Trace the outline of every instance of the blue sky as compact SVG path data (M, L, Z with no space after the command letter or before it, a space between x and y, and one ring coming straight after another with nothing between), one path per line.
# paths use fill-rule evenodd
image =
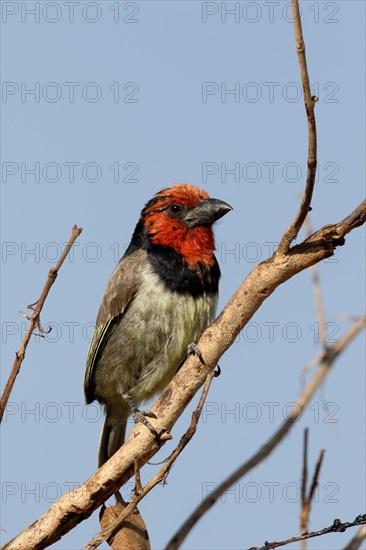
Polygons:
M37 518L58 496L84 481L94 472L102 414L97 405L84 406L82 385L84 365L93 325L107 279L129 241L142 206L158 190L175 182L189 182L230 203L235 209L216 224L217 255L222 269L219 310L254 266L268 257L295 213L306 176L307 131L289 2L109 1L81 2L2 2L2 349L2 379L4 384L27 323L17 312L38 298L49 268L57 259L74 223L84 228L72 255L65 263L45 305L41 322L54 328L46 338L32 340L1 429L2 505L2 534L4 542ZM158 487L140 506L154 549L162 548L179 524L208 491L257 449L281 422L299 393L301 368L320 350L309 272L304 272L281 287L267 300L219 363L223 373L214 383L196 436L174 467L165 487ZM266 461L248 475L207 514L183 545L185 549L245 548L297 534L303 429L310 427L310 463L314 464L321 448L327 449L310 527L314 530L330 524L336 516L349 521L365 510L365 403L364 338L362 334L339 359L331 374L285 442ZM313 201L312 221L315 228L343 219L364 198L365 111L364 3L356 1L314 2L301 2L310 77L317 103L319 173ZM352 231L336 255L319 266L330 339L336 340L351 325L344 315L362 315L365 304L364 229ZM82 547L99 530L96 513L51 548L69 550ZM348 532L310 541L309 550L341 549L352 534ZM173 429L174 441L160 452L159 459L164 458L188 425L193 404ZM144 468L142 480L147 481L157 467Z

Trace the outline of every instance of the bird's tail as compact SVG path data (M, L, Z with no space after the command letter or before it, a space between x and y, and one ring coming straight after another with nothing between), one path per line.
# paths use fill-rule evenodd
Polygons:
M118 418L109 414L107 409L99 443L98 458L98 467L100 467L123 445L125 438L127 419L124 415Z

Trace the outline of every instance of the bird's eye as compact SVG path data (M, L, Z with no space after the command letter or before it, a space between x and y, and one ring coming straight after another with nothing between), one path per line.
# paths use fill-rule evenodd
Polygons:
M180 213L182 210L182 206L178 204L174 203L175 204L171 204L169 208L170 213L175 214L175 215Z

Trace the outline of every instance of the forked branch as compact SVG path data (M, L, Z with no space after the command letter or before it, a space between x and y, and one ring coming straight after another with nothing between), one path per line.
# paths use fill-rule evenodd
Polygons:
M249 459L241 465L224 480L207 498L202 501L187 519L168 543L165 550L174 550L178 549L189 533L206 512L215 504L226 491L260 463L264 461L284 438L291 429L308 404L319 387L329 373L335 361L343 350L347 347L357 334L365 327L366 321L366 316L357 321L335 344L322 354L322 358L316 372L308 385L297 399L293 400L296 404L290 411L289 416L260 449Z
M292 12L294 24L296 47L300 69L306 111L308 124L308 146L307 175L306 184L300 207L293 222L285 231L278 248L279 254L286 254L289 250L291 244L296 238L304 222L307 215L311 208L311 203L315 181L317 165L317 141L316 122L314 108L316 102L319 98L311 96L310 82L307 65L305 45L303 35L299 4L298 0L292 0Z
M46 299L51 288L56 279L58 272L71 249L75 241L82 231L83 230L75 225L74 224L70 238L60 258L55 266L49 270L48 276L40 297L36 302L28 306L33 312L30 317L26 316L30 322L22 343L17 353L6 385L0 401L0 422L2 421L3 415L11 393L17 376L19 372L25 356L26 349L33 333L34 329L37 328L42 332L40 320L40 314Z

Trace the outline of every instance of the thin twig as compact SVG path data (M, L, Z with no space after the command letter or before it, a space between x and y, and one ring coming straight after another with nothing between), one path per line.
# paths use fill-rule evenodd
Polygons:
M13 366L11 371L0 402L0 422L2 421L3 415L11 393L17 376L19 372L25 356L25 352L34 330L37 327L40 332L44 332L41 327L40 318L40 314L46 299L51 288L56 279L59 270L77 238L83 230L75 225L74 224L69 241L65 247L63 252L60 258L54 267L50 269L48 276L40 297L36 302L28 306L28 309L32 309L33 313L29 319L30 322L24 338L14 360Z
M335 519L332 525L328 527L321 530L308 533L304 533L297 537L293 537L280 542L265 542L264 546L258 547L252 547L248 550L272 550L278 547L303 540L316 537L321 536L325 534L339 532L343 532L349 528L354 526L366 524L366 513L361 515L357 516L353 522L342 522L338 519Z
M304 449L302 487L300 517L300 533L305 533L308 529L309 520L313 496L318 482L318 478L324 455L324 450L321 451L315 471L308 497L306 494L307 488L307 466L308 444L308 429L306 428L304 435ZM319 328L319 336L323 351L327 352L327 333L325 321L325 312L322 297L320 282L318 264L311 266L312 279L312 283L316 312L316 316ZM313 230L309 213L304 220L304 227L307 237L311 237ZM307 550L307 539L302 539L300 545L302 550ZM308 369L307 368L305 367L302 372L303 380Z
M320 364L312 379L308 385L297 400L296 405L291 409L287 419L283 423L270 438L250 459L240 466L232 473L206 498L201 502L170 540L166 547L166 550L176 550L182 543L188 534L202 517L217 501L228 489L255 467L266 459L290 430L307 405L310 401L316 391L329 373L334 362L340 354L349 344L352 340L364 327L366 323L366 316L357 322L330 348L323 355Z
M303 368L300 373L300 378L301 388L304 388L306 384L306 373L314 368L318 363L324 352L325 351L319 351Z
M320 341L323 347L326 347L327 337L326 322L325 317L325 313L321 290L320 284L319 269L317 264L311 266L313 292L314 296L316 312L317 321L319 326L319 335ZM307 237L310 237L313 232L313 228L309 214L304 221L304 227Z
M315 469L308 496L307 493L307 466L308 444L308 428L306 428L304 435L303 469L302 484L301 500L300 523L300 533L308 532L308 526L312 502L318 482L321 467L324 457L325 449L321 450ZM301 549L306 550L307 546L306 539L301 539Z
M304 504L306 500L307 475L308 473L307 461L308 449L308 428L305 428L304 433L303 457L302 483L301 490L301 500L302 504Z
M216 375L215 371L210 371L207 376L199 402L195 410L192 414L191 422L189 427L177 446L167 459L164 465L147 484L143 489L140 480L139 487L139 491L118 518L112 526L95 537L87 544L83 550L93 550L106 540L113 536L136 507L142 498L144 498L158 483L165 482L173 464L194 435L196 431L198 423L212 380ZM136 462L135 464L135 475L136 473Z
M345 546L343 550L358 550L360 547L363 541L366 537L366 525L362 525L346 546Z
M326 349L327 333L325 321L325 312L322 298L318 265L316 264L310 267L312 274L312 285L315 303L316 316L319 328L319 336L323 349ZM313 368L313 367L318 361L316 356L301 370L300 377L301 382L305 387L307 372ZM313 228L309 214L305 219L304 224L305 233L309 238L313 233ZM320 355L323 352L319 352Z
M308 456L308 428L305 428L304 432L303 455L302 481L301 486L301 498L300 521L300 533L305 532L307 529L302 526L307 525L307 519L306 521L307 514L306 510L307 506L307 495L306 497L307 489L308 465L307 466ZM301 550L306 550L306 541L301 541Z
M312 97L311 93L309 76L307 66L305 46L303 35L299 4L298 0L292 0L292 9L294 24L296 47L300 69L306 111L308 124L308 147L307 176L305 190L300 207L293 222L285 231L278 248L278 253L282 255L288 253L291 244L298 234L310 209L314 186L317 164L317 142L316 123L314 109L314 105L318 98Z
M366 199L360 203L358 207L341 221L335 224L329 224L324 226L309 237L300 245L292 247L291 254L292 254L297 250L305 245L317 245L321 247L323 245L331 239L333 246L342 246L345 241L345 237L349 232L365 223L366 219Z
M317 488L319 479L320 471L324 458L325 453L325 449L322 449L319 454L318 460L316 466L308 498L309 502L309 510L310 512L311 503L313 500L316 488Z

